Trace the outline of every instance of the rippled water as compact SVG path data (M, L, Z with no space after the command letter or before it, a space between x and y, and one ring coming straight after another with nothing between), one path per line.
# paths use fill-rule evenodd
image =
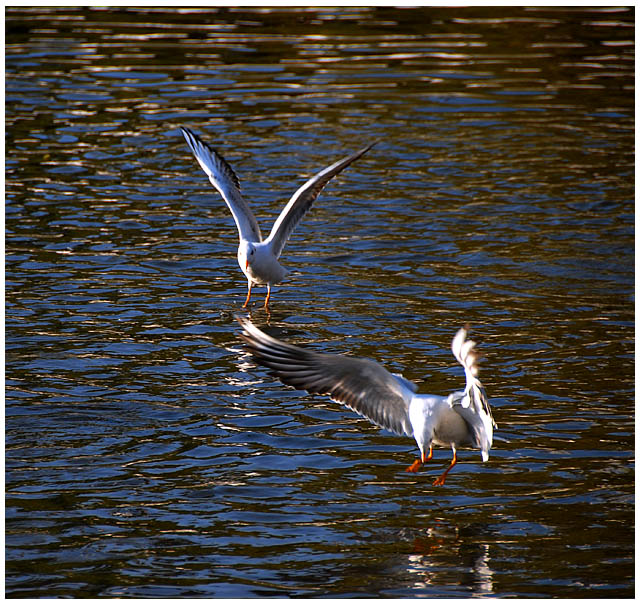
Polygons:
M633 597L634 582L634 10L613 8L95 9L18 7L6 11L6 597ZM236 231L228 211L196 165L177 128L188 125L219 149L236 170L265 232L288 197L310 174L375 139L381 142L328 186L285 248L282 260L292 275L274 290L271 317L260 310L264 289L256 289L252 320L291 341L324 351L370 356L421 385L422 391L446 394L464 382L448 348L457 327L469 321L486 357L481 371L500 431L487 464L476 451L463 451L444 488L430 486L451 458L445 449L417 476L403 472L418 452L412 440L389 435L327 399L284 388L243 355L233 315L241 311L247 285L235 261Z

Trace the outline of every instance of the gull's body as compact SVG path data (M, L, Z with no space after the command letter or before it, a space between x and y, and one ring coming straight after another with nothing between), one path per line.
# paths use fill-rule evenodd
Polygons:
M266 366L284 383L313 393L330 395L332 399L343 404L379 426L399 435L414 436L422 456L406 469L415 473L423 463L431 459L433 446L450 447L453 451L453 458L449 468L432 484L443 485L448 473L457 461L456 450L460 447L480 448L483 461L487 461L493 438L494 422L484 388L478 378L477 355L474 342L467 340L467 328L459 329L452 342L452 352L465 371L466 383L464 391L442 396L418 394L416 385L401 376L389 373L378 362L368 359L318 353L280 341L264 333L246 319L237 318L246 332L242 335L248 350L256 361Z
M248 295L243 307L248 305L253 284L267 284L268 290L264 305L267 309L272 285L282 282L288 271L279 263L278 259L291 233L312 205L321 191L330 180L371 148L372 144L324 169L311 178L295 192L275 222L268 237L263 240L255 217L241 194L239 180L225 159L191 131L181 127L183 135L193 154L213 185L226 202L234 218L239 234L239 243L237 256L239 265L248 280Z

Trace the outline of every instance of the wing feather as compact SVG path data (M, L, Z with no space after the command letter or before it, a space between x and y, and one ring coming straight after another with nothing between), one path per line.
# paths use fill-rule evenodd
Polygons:
M313 393L329 395L335 401L343 404L375 424L399 435L414 436L409 417L409 405L417 388L409 381L391 374L375 361L368 359L318 353L281 341L262 332L248 320L237 317L245 332L241 336L246 344L246 348L257 362L264 365L285 384Z
M202 169L207 175L211 183L221 195L227 204L234 218L239 234L239 238L252 242L261 242L261 234L257 221L240 191L240 186L238 178L231 167L222 156L189 129L180 127L184 137L188 145Z
M324 169L311 178L295 192L275 222L269 236L265 241L270 243L274 256L279 257L290 235L302 218L309 210L321 191L331 179L368 151L377 141Z

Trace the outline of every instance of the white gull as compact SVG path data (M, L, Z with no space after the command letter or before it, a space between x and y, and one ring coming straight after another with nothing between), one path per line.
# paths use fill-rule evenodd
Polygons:
M278 259L291 233L309 209L327 183L335 176L369 150L376 142L329 166L312 177L295 192L276 220L268 237L263 240L255 217L241 193L239 181L235 173L223 157L189 129L180 127L186 141L198 162L210 181L226 202L234 218L239 234L239 243L237 255L239 266L248 279L248 294L243 307L247 307L250 299L252 284L267 284L267 294L264 306L268 309L272 285L282 282L288 271L279 263Z
M285 384L317 394L328 394L335 401L343 404L379 426L399 435L414 436L422 456L405 470L415 472L433 456L433 445L452 448L453 458L446 471L433 482L435 486L444 485L447 475L457 462L457 449L462 446L480 449L483 461L487 461L492 443L495 424L484 388L478 377L478 355L473 341L467 339L468 327L460 328L452 342L452 352L465 371L466 385L463 391L457 391L445 396L418 394L416 385L399 375L392 374L374 360L316 352L281 341L264 333L247 319L237 317L245 332L241 336L255 361L266 366Z

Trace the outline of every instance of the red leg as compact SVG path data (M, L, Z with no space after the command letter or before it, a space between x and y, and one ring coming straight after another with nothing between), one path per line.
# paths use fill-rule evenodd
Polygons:
M268 290L267 295L265 301L264 307L267 312L268 310L268 306L270 298L271 285L269 283L267 286Z
M251 292L252 284L250 280L248 283L248 292L247 297L244 304L243 303L243 308L246 308L249 302L251 294Z
M444 473L433 482L433 486L444 486L447 475L452 468L456 465L457 461L457 456L455 450L454 451L453 458L450 465Z
M422 453L422 459L416 459L413 464L406 468L406 471L415 473L419 470L423 463L431 459L433 454L433 448L430 444L429 450L429 454L425 457Z

